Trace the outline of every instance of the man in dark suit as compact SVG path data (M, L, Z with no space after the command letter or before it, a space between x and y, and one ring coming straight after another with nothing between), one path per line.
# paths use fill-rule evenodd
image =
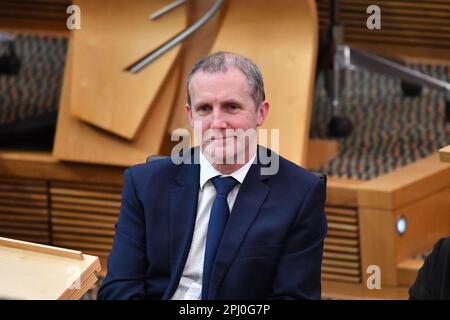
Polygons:
M187 83L188 96L186 108L190 122L200 139L200 146L182 153L182 163L173 157L135 166L125 171L121 210L116 228L114 243L108 262L108 273L98 294L99 299L319 299L321 294L320 280L323 243L327 227L324 213L325 185L321 179L275 153L256 144L255 135L240 140L243 131L255 133L257 127L262 125L268 113L269 105L265 99L262 75L256 65L248 59L231 53L219 52L197 62L190 72Z
M450 300L450 237L445 237L436 242L431 253L426 258L423 265L419 271L416 280L409 290L409 300Z

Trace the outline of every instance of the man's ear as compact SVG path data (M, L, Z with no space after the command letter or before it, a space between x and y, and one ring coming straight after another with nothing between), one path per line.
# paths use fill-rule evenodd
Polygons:
M258 127L262 126L267 116L269 109L270 106L268 102L267 101L263 101L265 102L262 102L258 109L257 121L257 125Z
M191 108L188 103L187 105L186 103L185 108L188 114L188 117L191 127L194 127L193 123L192 112Z

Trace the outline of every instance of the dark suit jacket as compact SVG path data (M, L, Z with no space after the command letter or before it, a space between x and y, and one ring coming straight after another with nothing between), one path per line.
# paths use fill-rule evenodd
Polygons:
M450 300L450 237L443 238L436 242L430 255L425 259L424 264L419 271L415 282L411 287L409 291L410 299L413 300Z
M269 176L260 174L261 164L259 160L251 166L247 175L241 186L228 221L213 269L208 299L319 299L321 294L320 278L323 243L327 227L324 213L325 185L321 179L280 156L278 174ZM167 158L149 163L137 165L125 171L121 210L116 227L116 232L112 250L108 260L108 273L98 294L98 299L170 299L177 288L189 251L196 218L200 168L199 164L184 164L176 165ZM260 146L259 150L271 151ZM199 152L197 147L191 153Z

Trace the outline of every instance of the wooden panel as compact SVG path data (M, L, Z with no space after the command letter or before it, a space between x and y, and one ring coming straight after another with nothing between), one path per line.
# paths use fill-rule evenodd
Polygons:
M48 212L47 207L48 207L48 203L46 201L42 207L37 207L33 204L31 204L26 202L24 203L19 205L11 206L0 206L0 212L2 212L10 214L23 214L42 215L46 216Z
M340 223L329 222L328 225L329 228L338 230L349 231L355 231L355 233L358 229L358 227L356 226Z
M360 266L359 262L355 262L343 261L337 260L323 259L322 264L324 266L341 266L348 267L356 269L360 267Z
M361 226L363 268L370 264L380 265L382 272L382 281L391 278L390 285L394 284L401 285L411 285L418 268L405 270L401 265L405 260L413 258L430 249L439 238L446 236L450 233L450 223L448 219L448 208L450 205L450 188L431 196L413 203L394 212L369 210L361 209L361 216L369 215L365 219L360 222L368 225ZM401 236L395 231L395 223L400 216L405 216L407 223L407 228L405 234ZM385 224L380 224L383 220Z
M113 241L113 239L109 237L93 236L85 236L73 234L55 234L54 236L53 234L53 239L57 241L67 241L65 240L71 241L75 241L79 243L84 243L82 242L91 243L98 243L103 244L112 245Z
M325 240L325 244L338 245L344 245L356 247L359 245L359 241L355 239L345 239L334 237L327 236ZM327 219L328 221L328 218Z
M54 210L58 210L75 211L81 213L100 213L105 215L106 214L114 216L116 216L118 212L118 210L114 208L100 207L87 206L76 204L56 203L52 203L52 209Z
M18 19L21 18L23 19L32 18L43 20L50 18L57 18L61 20L65 20L66 14L66 8L70 5L71 1L65 0L17 0L13 1L4 0L0 0L0 17L10 17L12 16Z
M111 216L99 214L98 210L96 213L89 214L77 212L64 211L52 209L52 216L55 217L69 218L76 219L82 219L88 221L106 222L107 223L114 224L117 220L117 213L116 216Z
M359 261L359 256L358 254L340 253L328 251L327 251L323 253L323 257L327 259L347 260L350 261Z
M418 41L421 41L421 43L429 45L437 41L450 42L450 36L444 33L442 34L436 33L436 30L430 30L432 31L426 30L395 30L389 29L389 25L384 24L383 22L383 26L388 28L386 29L381 29L380 31L374 39L378 38L383 39L392 39L393 42L395 42L397 36L402 37L402 36L408 38L410 42L417 41L417 38L424 38ZM359 28L348 27L349 33ZM444 29L450 30L450 29L444 27L442 31L446 30Z
M416 38L410 37L406 37L402 41L404 45L414 46L415 45L426 47L438 42L439 41L446 42L441 39L435 39L427 38L421 39L419 42ZM383 36L379 35L381 36L374 36L372 41L380 42L384 42L388 45L393 44L398 44L398 38L402 35L398 35L398 37L388 35L387 36ZM352 37L356 41L364 41L368 38L367 37L362 35L358 36L360 35Z
M254 61L260 68L264 78L267 99L272 106L263 128L280 130L280 140L290 142L280 144L280 154L298 164L305 166L308 145L312 97L314 86L318 31L318 25L315 1L311 0L300 1L294 0L272 1L246 0L248 1L230 0L222 25L212 49L213 52L221 50L234 52L248 57Z
M410 287L415 281L417 277L418 270L423 266L424 260L416 259L408 259L404 261L403 261L397 265L397 273L398 281L399 285L403 286L407 286Z
M330 206L326 206L325 211L328 223L328 230L327 235L324 241L324 250L322 266L322 280L332 280L344 282L350 282L357 283L361 282L361 269L360 258L358 216L356 209Z
M107 198L111 199L120 200L115 193L121 193L122 189L119 185L105 185L103 180L96 182L102 184L88 183L75 183L75 181L66 183L61 181L52 181L51 186L54 193L67 192L71 192L79 194L83 192L83 196L96 197L97 193L99 198ZM96 166L90 166L94 172L96 170Z
M417 49L427 48L440 50L448 59L450 55L450 2L446 1L438 2L434 1L394 0L382 0L375 3L367 0L341 0L340 16L344 29L344 38L348 44L362 46L375 44L387 54L392 54L390 46L409 48L409 55ZM381 30L369 30L366 26L366 21L369 16L366 12L367 6L377 4L381 10ZM323 31L329 25L330 7L331 0L317 1L320 20L320 26ZM430 51L422 51L423 56L431 55L438 56Z
M359 211L360 217L361 258L362 266L362 270L367 270L367 266L374 265L379 266L382 272L381 277L381 281L382 285L394 286L397 285L396 260L396 239L395 222L391 213L387 211L361 208ZM366 274L363 280L365 283L367 275Z
M120 207L120 202L109 200L102 200L92 199L80 198L64 196L52 195L52 202L59 203L59 202L64 203L74 203L86 205L92 205L104 207L114 208L119 209Z
M12 191L19 192L17 191L26 192L39 192L44 193L46 192L46 188L42 181L35 182L35 183L31 182L31 183L24 184L24 179L16 179L5 177L0 177L0 190L3 191ZM21 182L18 185L17 182Z
M164 138L168 119L171 111L174 97L173 92L177 92L179 73L178 65L171 70L154 105L146 116L141 129L132 142L121 139L76 119L69 114L71 79L74 61L72 57L72 44L69 43L65 74L60 103L53 155L58 159L90 163L123 166L129 166L143 162L150 154L158 154Z
M400 23L395 16L390 16L386 14L383 19L382 26L386 28L388 32L392 32L395 27L400 27L399 32L403 31L401 28L401 23L410 23L412 28L408 30L417 32L417 34L425 33L430 35L436 32L436 36L440 37L444 37L446 35L440 32L446 31L446 32L450 31L450 25L445 21L441 20L437 20L432 17L426 17L408 16L404 15L401 19ZM345 24L345 31L361 31L356 29L357 27L361 27L361 20L362 16L357 13L342 13L340 18L349 19L355 19L352 21L347 21ZM380 29L381 32L384 29ZM420 26L416 25L420 24Z
M11 30L44 31L49 31L53 33L68 33L68 30L66 26L66 19L70 16L66 13L66 9L71 3L71 1L63 0L17 0L13 1L5 0L0 0L0 28L4 30L6 29Z
M354 207L355 209L357 206L357 194L358 186L362 183L364 183L364 181L353 179L337 178L329 176L327 179L327 191L326 204L332 206Z
M350 217L356 218L357 216L357 211L353 208L338 207L334 206L333 207L329 206L326 206L327 218L329 214L330 215L336 215Z
M324 250L329 251L337 252L352 253L357 254L359 253L359 249L357 248L341 246L342 245L329 245L325 244L324 246Z
M72 58L77 67L72 70L71 92L69 101L71 114L94 125L128 139L134 139L150 108L155 107L159 93L171 68L176 61L179 48L175 48L167 52L138 73L134 74L123 71L130 65L156 48L167 40L172 38L186 27L186 13L183 5L155 21L149 20L147 16L172 1L169 0L136 0L130 3L116 0L107 2L83 0L78 0L73 2L83 8L83 27L72 34L73 54ZM153 117L160 118L160 113L153 113ZM165 116L161 115L160 121L164 121ZM161 138L156 137L158 144Z
M362 254L363 270L370 264L379 265L383 272L382 283L389 285L399 285L397 264L405 260L413 258L430 249L437 239L450 234L450 225L448 221L448 211L450 195L450 165L439 162L437 154L429 157L363 184L358 194L361 206L359 210L360 214L361 250ZM400 236L396 230L396 221L401 216L405 216L407 224L406 234Z
M358 283L361 281L359 277L350 276L335 274L322 273L322 280L333 280L341 282L345 282Z
M439 153L440 161L445 162L450 162L450 145L439 150Z
M120 200L121 196L116 194L112 194L96 192L71 189L59 188L56 187L52 188L52 194L55 195L74 196L79 197L96 198L101 199L116 200Z
M46 182L42 180L14 178L1 176L0 179L0 236L13 238L21 240L30 240L41 243L48 244L50 240L49 235L49 221L48 198Z
M101 235L114 237L114 230L108 229L91 228L83 227L74 227L62 225L56 224L58 223L53 223L52 227L53 233L61 232L62 233L70 233L88 235ZM53 243L57 245L57 242Z
M355 224L357 223L357 219L356 218L342 217L329 214L328 213L327 218L328 222L337 222L337 223L341 222L351 224Z
M397 256L395 262L396 263L413 258L431 249L437 240L450 234L450 187L449 188L394 211L393 215L395 220L402 216L406 219L406 231L401 237L396 234Z
M35 221L27 221L27 219L22 219L13 217L9 216L11 217L2 217L2 219L0 219L2 228L10 228L8 227L17 228L21 228L23 229L23 233L26 234L29 229L34 229L38 230L47 231L48 233L48 222L46 221L42 221L42 219L39 223Z
M379 177L362 184L358 191L358 202L361 207L388 209L395 209L423 198L443 189L450 185L450 164L440 163L437 153L429 157L417 161L411 164Z
M113 230L114 226L114 222L89 221L84 221L79 219L55 217L53 215L52 219L52 223L55 225L63 225L81 227L92 228L95 234L95 230L100 229Z
M358 269L351 269L342 267L338 267L322 266L322 272L324 273L343 274L343 275L358 276L358 278L360 274L360 270Z
M57 242L59 246L71 248L78 247L83 247L85 251L86 250L94 249L95 250L102 250L108 253L111 249L111 244L87 243L81 243L77 241L72 241L62 240L58 239L58 240L54 242Z
M340 281L322 281L322 299L342 299L349 300L353 299L355 300L368 299L372 300L377 299L381 299L385 300L390 299L398 300L400 299L404 300L408 299L408 287L396 287L382 286L382 290L371 290L367 288L366 283L357 284L351 283L344 283Z
M48 232L41 232L41 235L37 235L35 231L29 231L25 234L23 234L23 230L19 230L21 231L19 233L15 233L14 230L10 232L6 231L7 232L3 231L1 233L2 235L9 238L25 241L36 243L39 243L48 244Z
M43 219L42 217L33 215L10 215L12 214L6 215L0 212L0 222L2 225L4 227L10 223L14 224L15 223L23 223L26 225L30 225L34 227L38 227L40 226L44 228L44 230L48 228L48 221Z
M8 227L0 226L0 233L3 235L13 235L9 238L20 239L28 237L35 237L41 239L46 239L47 243L48 241L48 230L44 229L28 229L20 228ZM26 230L26 232L23 231Z
M24 193L18 192L8 192L0 191L0 196L1 198L12 199L23 200L34 201L38 201L43 200L44 202L47 198L47 195L45 194Z
M319 168L324 165L325 165L331 160L337 157L339 148L339 143L335 140L325 140L313 139L309 141L308 149L308 153L306 166L309 170L313 170Z
M120 188L109 186L63 182L50 183L51 204L52 236L53 244L64 247L76 249L91 254L99 256L102 267L104 269L103 274L106 273L106 260L112 247L114 232L114 226L118 217L121 199L120 192Z
M355 231L345 231L329 229L327 235L330 236L340 237L347 238L356 238L358 237L358 233Z
M51 180L65 180L77 182L89 183L90 188L98 188L97 184L101 181L103 190L106 184L112 184L111 188L120 189L123 181L123 167L118 167L98 165L90 165L75 163L60 162L49 153L41 152L0 151L0 174L8 177L2 177L0 182L6 179L9 181L23 181L23 178L27 178L27 182L26 186L14 186L15 189L20 188L25 188L22 190L28 190L32 187L45 188L40 181L41 185L37 186L31 183L29 178Z
M0 178L0 182L3 186L2 189L7 190L7 189L11 190L20 191L35 191L43 193L47 192L46 191L46 186L44 181L35 179L1 176Z

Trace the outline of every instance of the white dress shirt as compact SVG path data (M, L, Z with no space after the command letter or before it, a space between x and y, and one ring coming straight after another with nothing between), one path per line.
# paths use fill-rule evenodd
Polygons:
M210 162L200 153L199 157L200 169L200 188L198 198L198 203L195 227L190 249L179 284L171 300L201 300L203 265L206 242L206 238L210 214L216 194L216 190L210 179L217 176L230 176L234 178L239 182L230 192L227 199L231 212L240 187L250 168L256 156L256 153L252 159L239 169L228 175L224 175L214 168Z

